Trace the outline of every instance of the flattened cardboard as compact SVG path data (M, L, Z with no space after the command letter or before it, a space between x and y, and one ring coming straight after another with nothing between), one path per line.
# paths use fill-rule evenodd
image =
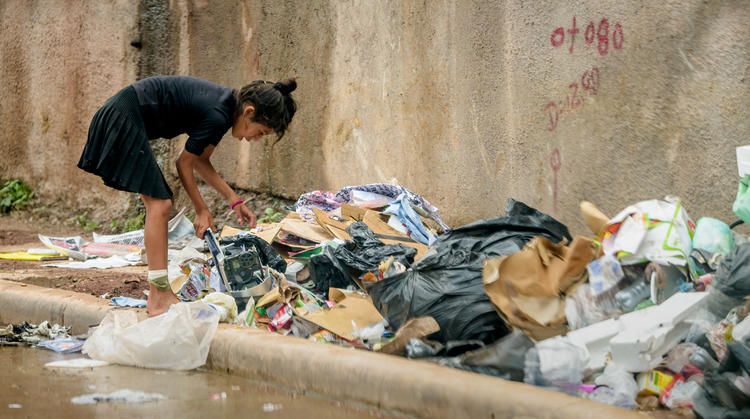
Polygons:
M273 223L271 229L265 230L256 233L254 234L270 244L273 244L275 239L279 232L281 228L281 223Z
M366 209L361 208L347 204L342 204L341 209L341 217L346 220L357 221L362 221L366 211Z
M321 227L335 237L345 241L352 241L351 236L346 231L346 229L350 223L345 223L331 219L326 212L313 207L312 209L315 215L316 220Z
M599 249L592 240L577 235L569 247L561 244L554 244L542 237L533 238L521 251L511 255L487 260L483 272L483 279L485 290L496 309L508 324L520 329L533 338L539 340L565 333L567 329L565 322L564 303L565 295L586 279L586 266L598 256Z
M422 338L439 331L441 329L435 319L429 316L410 319L397 331L393 340L381 348L379 352L396 355L401 355L405 354L405 347L412 338Z
M596 207L593 203L586 201L581 201L580 205L580 209L585 222L594 235L599 235L608 223L610 218L608 217Z
M331 240L335 237L319 225L311 223L291 217L286 217L280 224L282 230L301 238L317 243Z
M321 310L301 316L302 318L330 331L335 334L349 340L354 340L358 339L352 333L357 329L372 325L383 320L383 318L377 310L369 297L364 297L358 293L344 294L344 290L336 290L331 294L331 298L340 299L331 309L325 310Z

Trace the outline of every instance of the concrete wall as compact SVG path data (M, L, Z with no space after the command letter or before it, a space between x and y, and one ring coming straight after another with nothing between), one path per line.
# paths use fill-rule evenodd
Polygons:
M576 1L569 2L477 1L272 1L142 0L139 6L129 2L7 0L0 3L2 59L0 67L0 144L12 153L0 163L0 177L24 175L45 192L76 200L83 206L106 202L112 207L122 204L121 194L96 186L97 194L72 194L64 186L71 182L93 189L97 180L74 169L90 117L104 99L138 77L154 74L190 74L235 87L256 78L274 79L297 75L300 110L287 137L277 145L239 143L227 135L215 154L214 163L233 186L294 198L305 191L395 180L433 202L451 226L503 214L506 198L513 197L555 215L577 232L586 232L577 210L579 200L591 200L611 215L633 202L671 194L681 196L692 218L711 215L729 222L737 181L734 147L750 142L750 9L744 1L665 0L660 2ZM168 168L182 142L165 142L161 153ZM135 34L142 43L140 49L129 44Z

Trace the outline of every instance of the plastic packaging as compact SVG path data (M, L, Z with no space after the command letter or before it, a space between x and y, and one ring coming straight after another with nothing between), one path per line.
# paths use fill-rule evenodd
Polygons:
M616 257L612 255L606 255L588 264L587 269L589 277L589 283L594 295L599 295L615 286L624 276L622 268Z
M567 320L571 330L577 330L611 318L616 316L620 310L615 300L615 289L610 290L596 297L591 289L590 284L584 283L578 287L574 293L566 298L565 312Z
M685 342L677 345L668 352L664 362L665 366L670 370L676 373L681 373L684 367L689 364L689 356L699 347L695 344L690 342Z
M516 331L504 337L492 344L476 350L471 351L455 357L447 358L437 358L437 364L498 377L508 380L519 381L524 381L524 372L523 368L526 352L534 346L534 342L522 332Z
M667 395L663 397L665 406L670 409L674 409L682 407L693 407L693 400L701 390L700 385L693 381L677 381L669 391Z
M535 347L528 350L525 357L524 368L524 382L534 385L553 388L572 395L576 395L583 379L583 374L589 359L589 354L587 350L573 343L567 338L559 336L536 343Z
M635 284L625 289L620 291L615 295L615 299L620 309L624 312L631 312L639 304L651 296L651 289L650 284L642 281L640 281Z
M700 347L696 347L693 351L688 358L690 364L701 370L701 371L705 373L715 371L719 368L719 363L704 349Z
M607 386L612 392L603 392L595 390L589 398L596 401L607 404L624 408L633 408L636 404L636 398L638 391L638 387L634 379L632 374L626 371L611 361L605 368L603 374L596 378L595 383L600 386Z
M738 189L735 201L732 207L733 212L743 221L748 224L750 224L750 175L746 175L738 182Z
M226 294L214 292L209 294L201 300L208 304L219 312L220 316L220 322L234 323L237 322L238 316L238 308L234 298Z
M135 311L121 310L110 311L97 328L87 340L83 348L92 359L147 368L157 368L179 370L187 370L199 367L205 363L211 343L219 321L219 314L205 303L198 302L173 304L166 313L138 322Z
M723 222L717 219L708 217L703 217L698 220L693 239L693 247L706 250L712 253L720 253L724 255L728 254L734 246L734 241L729 226Z

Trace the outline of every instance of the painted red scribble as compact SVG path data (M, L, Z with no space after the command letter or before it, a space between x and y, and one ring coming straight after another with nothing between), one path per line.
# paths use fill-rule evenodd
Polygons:
M592 95L596 95L598 91L599 87L599 70L597 67L593 67L592 69L585 72L584 73L581 78L581 86Z
M553 171L554 182L553 187L553 214L556 215L557 214L558 192L558 173L561 167L561 155L559 149L555 148L552 152L550 156L550 166Z
M623 26L619 23L615 23L613 31L610 31L610 24L607 18L602 18L598 26L591 20L584 31L584 40L586 45L591 45L597 40L597 50L601 56L607 55L610 51L610 40L614 50L618 50L622 49L624 41ZM580 31L577 26L576 16L573 16L571 27L567 30L563 27L558 27L551 34L550 39L552 46L556 48L562 46L565 42L567 32L567 38L571 41L568 50L572 54L574 50L575 38Z
M583 95L579 95L579 82L573 82L568 87L572 92L566 96L565 100L551 101L546 104L544 111L548 114L549 122L548 131L552 131L556 129L561 115L566 111L572 111L582 105L584 100ZM592 69L585 71L581 77L580 86L583 90L593 96L598 93L600 84L598 67L592 67Z

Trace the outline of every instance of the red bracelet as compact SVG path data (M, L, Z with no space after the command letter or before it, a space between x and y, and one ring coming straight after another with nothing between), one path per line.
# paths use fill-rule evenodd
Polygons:
M240 200L236 202L231 205L231 209L233 210L236 206L245 202L244 200L240 199Z

